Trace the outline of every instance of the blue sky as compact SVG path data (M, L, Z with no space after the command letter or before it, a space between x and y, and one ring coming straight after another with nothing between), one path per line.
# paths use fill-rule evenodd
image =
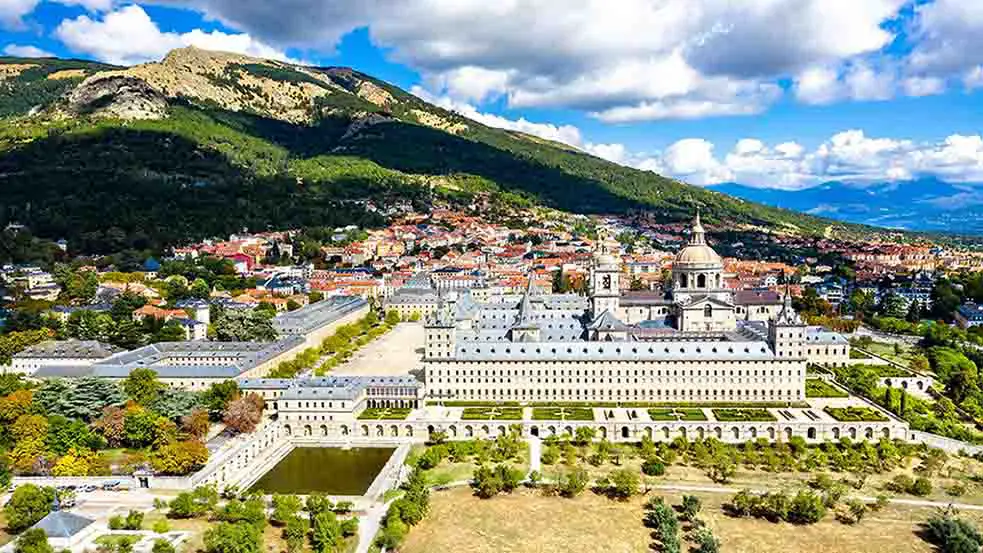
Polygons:
M983 3L958 0L661 0L504 0L494 3L476 0L167 0L132 2L122 0L0 0L0 50L10 55L56 54L130 65L159 59L172 48L191 45L309 64L351 66L489 124L521 130L568 143L612 161L664 173L700 185L734 181L761 187L804 188L835 178L860 183L933 177L957 183L983 183Z

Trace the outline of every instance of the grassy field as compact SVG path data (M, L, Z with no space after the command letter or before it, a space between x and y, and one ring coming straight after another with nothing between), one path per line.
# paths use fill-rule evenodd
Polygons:
M837 398L848 397L849 394L841 389L836 387L821 379L806 379L806 398Z
M894 345L880 342L872 342L869 346L862 348L879 356L900 364L907 367L918 351L912 346L905 344L900 344L900 353L896 353Z
M483 501L474 497L468 489L457 489L433 494L429 516L409 533L401 553L436 553L466 551L470 553L593 553L600 550L610 553L642 553L651 551L649 532L642 524L644 498L637 497L625 502L613 501L588 493L574 500L541 496L531 490ZM720 505L730 497L720 494L700 494L703 505L701 516L721 541L721 551L737 553L930 553L935 549L915 535L920 523L933 514L931 509L890 506L853 526L840 524L831 513L817 525L799 526L753 519L734 519L723 514ZM979 525L982 516L977 512L965 512L961 515ZM679 495L667 494L665 499L674 505L680 502Z

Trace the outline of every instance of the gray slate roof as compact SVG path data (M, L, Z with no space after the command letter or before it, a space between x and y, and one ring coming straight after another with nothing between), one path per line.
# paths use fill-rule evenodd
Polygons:
M93 520L65 511L53 511L47 515L32 527L44 530L48 537L59 538L69 538L81 532L90 525L94 523Z

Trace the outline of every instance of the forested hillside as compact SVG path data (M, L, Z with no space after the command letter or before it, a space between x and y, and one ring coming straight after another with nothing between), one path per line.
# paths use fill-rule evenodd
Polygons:
M667 219L684 220L700 205L709 221L756 225L809 234L854 231L858 228L755 204L673 181L655 174L623 167L561 145L485 126L429 104L397 88L346 68L307 68L191 49L172 52L163 62L123 70L79 61L0 59L0 144L0 226L13 221L27 225L36 236L68 239L73 250L103 254L128 248L157 249L180 242L239 230L331 225L351 222L362 225L383 224L382 215L364 210L364 199L381 206L406 198L424 208L434 194L455 198L485 191L501 202L534 202L579 213L610 213L638 209L653 210Z

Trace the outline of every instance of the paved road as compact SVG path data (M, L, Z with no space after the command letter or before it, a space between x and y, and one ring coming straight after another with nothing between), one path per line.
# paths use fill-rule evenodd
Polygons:
M734 494L745 488L741 487L713 486L699 486L683 484L657 484L649 487L654 490L673 491ZM967 510L983 511L983 505L917 499L897 498L888 498L889 503L922 507L944 507L950 505L958 509ZM876 501L875 497L860 495L850 495L849 497L866 501ZM752 491L761 492L768 491L764 489L753 489Z
M369 550L381 525L382 520L385 515L391 502L383 503L378 503L369 508L359 520L359 526L358 530L359 542L355 553L368 553Z
M541 441L538 437L532 436L528 438L529 448L529 475L533 472L541 473Z

